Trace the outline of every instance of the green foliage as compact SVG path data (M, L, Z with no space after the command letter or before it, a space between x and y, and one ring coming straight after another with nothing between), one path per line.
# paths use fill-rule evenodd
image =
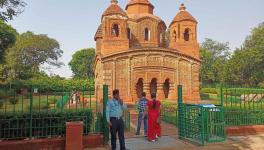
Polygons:
M211 39L206 39L202 44L200 52L202 61L201 76L201 80L203 84L218 83L222 81L224 77L223 75L224 67L227 62L230 55L229 43L220 43Z
M27 79L38 73L39 73L39 69L40 65L47 64L57 66L63 65L58 60L62 55L63 51L61 50L60 49L59 43L54 39L50 38L46 35L35 35L35 34L31 32L27 32L18 36L15 45L7 50L5 71L6 69L7 71L9 76L12 80L21 79Z
M9 101L12 105L16 105L18 102L19 101L18 98L13 98L13 97L9 99Z
M259 84L258 86L262 88L264 88L264 81L260 83Z
M93 63L95 56L95 50L94 48L90 48L88 49L84 49L77 51L74 55L73 53L72 59L69 64L70 67L74 75L74 77L79 78L83 78L92 77L94 76L93 67Z
M219 93L219 89L215 88L202 88L201 91L201 93L214 94L218 94Z
M6 96L6 91L4 89L0 89L0 100L2 97L2 99L6 98L7 94Z
M0 12L0 19L6 22L9 20L12 20L14 16L16 16L22 12L23 12L23 7L25 7L26 3L22 0L0 0L1 11Z
M0 99L0 109L2 109L4 104L4 100Z
M264 81L264 22L257 27L252 30L251 35L248 36L245 41L242 47L242 48L236 50L234 54L226 66L225 76L227 77L226 83L227 82L232 82L236 84L240 84L250 86L256 86L262 82Z
M7 25L7 24L0 20L0 63L3 63L3 57L5 53L5 50L9 47L10 47L14 44L16 40L16 36L17 34L16 30L9 25ZM0 73L1 71L1 66L0 68ZM1 5L1 0L0 3ZM1 13L0 15L1 17Z
M101 113L97 113L97 116L95 124L95 131L98 133L102 133L104 129L103 128L103 119L104 121L102 114Z
M38 88L39 91L48 91L67 92L65 91L69 92L75 89L80 91L85 90L93 90L94 88L94 82L93 78L89 79L63 79L56 77L41 76L37 76L27 80L20 80L15 82L14 85L14 86L21 87L31 87Z
M210 99L210 95L206 93L200 93L201 100L209 100Z
M66 128L65 123L71 121L83 121L84 125L84 132L83 130L84 135L86 135L90 133L91 125L92 125L93 115L91 110L81 110L83 111L71 112L47 112L33 113L32 117L32 121L34 122L32 130L32 137L39 138L37 137L65 136ZM25 114L15 114L11 113L9 114L0 114L0 139L14 139L29 138L30 132L30 118L31 118L29 113Z

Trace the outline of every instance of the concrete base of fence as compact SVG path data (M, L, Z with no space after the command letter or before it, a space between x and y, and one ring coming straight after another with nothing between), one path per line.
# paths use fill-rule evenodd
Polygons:
M66 140L63 136L63 138L52 138L38 139L28 140L8 141L4 141L0 142L0 150L32 150L30 149L35 150L65 150L65 146ZM103 146L103 136L100 134L95 134L93 135L83 136L83 148L94 148Z
M250 126L240 126L226 127L226 132L228 136L243 136L247 135L262 134L264 133L264 125L254 125Z

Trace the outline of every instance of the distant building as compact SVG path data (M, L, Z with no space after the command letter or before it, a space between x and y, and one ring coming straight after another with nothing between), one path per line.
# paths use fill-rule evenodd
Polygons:
M125 9L126 11L119 7L117 0L112 0L110 5L103 14L101 20L101 25L99 26L94 38L96 42L96 58L94 63L95 79L95 92L98 99L102 98L103 84L109 85L109 97L112 93L112 89L119 89L121 97L128 103L132 103L138 99L143 91L147 92L147 97L150 97L150 93L156 92L159 100L168 99L177 100L177 84L183 85L183 93L184 101L194 102L200 100L199 91L199 71L201 62L199 56L199 45L197 41L197 21L191 14L186 11L186 7L182 4L178 13L169 26L169 33L166 33L167 26L162 19L153 14L154 6L147 0L130 0Z

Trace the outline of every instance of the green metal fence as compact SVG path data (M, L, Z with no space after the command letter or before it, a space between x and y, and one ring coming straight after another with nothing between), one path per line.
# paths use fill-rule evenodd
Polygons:
M90 87L84 87L81 89L76 89L74 88L65 90L63 89L58 89L54 90L48 88L44 89L40 87L26 87L13 85L5 86L0 86L0 140L24 139L31 138L41 138L59 136L65 136L65 123L72 121L83 121L84 125L84 129L83 134L86 135L92 133L103 133L103 117L98 109L102 108L100 104L97 100L95 100ZM72 97L73 91L79 93L73 104Z
M168 123L173 124L173 125L178 126L178 107L176 103L167 103L169 104L163 103L162 106L161 112L162 120Z
M238 88L222 87L221 90L220 94L223 100L223 104L225 108L225 115L226 125L229 126L253 125L259 125L264 124L264 89L250 88Z
M225 131L224 110L222 106L214 106L198 105L186 104L182 102L182 86L178 86L178 120L179 138L188 140L198 144L203 145L207 143L216 142L221 142L225 140Z

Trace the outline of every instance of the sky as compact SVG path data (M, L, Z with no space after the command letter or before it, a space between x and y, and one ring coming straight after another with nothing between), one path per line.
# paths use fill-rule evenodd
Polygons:
M20 34L27 31L32 31L36 34L46 34L50 37L56 39L60 44L61 48L64 52L62 57L60 59L65 65L60 68L56 68L46 69L48 74L56 74L68 78L72 76L72 73L68 65L74 53L79 50L85 48L95 47L94 35L101 20L101 16L106 9L110 4L110 0L24 0L27 4L23 13L18 16L14 20L9 22ZM188 10L198 21L198 39L201 44L207 37L220 42L229 42L232 50L241 46L247 35L249 35L252 28L264 21L264 0L149 0L155 7L154 14L164 20L164 21L168 27L169 25L178 12L180 4L184 3ZM129 0L118 0L120 6L124 9Z

